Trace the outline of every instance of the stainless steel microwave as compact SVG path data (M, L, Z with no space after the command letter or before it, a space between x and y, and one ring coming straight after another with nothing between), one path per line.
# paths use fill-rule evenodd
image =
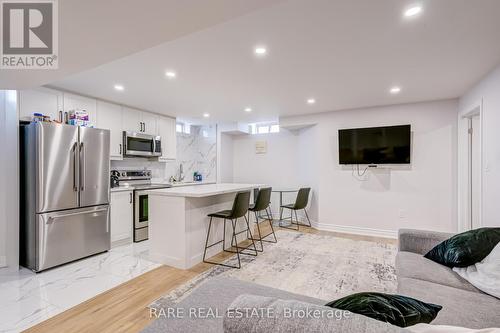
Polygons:
M127 131L123 131L123 138L124 156L137 157L153 157L162 155L161 144L161 137L152 135Z

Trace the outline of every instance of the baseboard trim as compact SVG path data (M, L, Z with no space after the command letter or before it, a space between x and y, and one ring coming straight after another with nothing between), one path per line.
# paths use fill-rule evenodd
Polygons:
M6 256L0 256L0 268L4 267L8 267L7 266Z
M393 239L397 239L397 231L359 227L348 226L342 225L337 225L321 223L312 222L312 226L316 229L324 231L328 231L335 232L351 234L367 236L387 238Z

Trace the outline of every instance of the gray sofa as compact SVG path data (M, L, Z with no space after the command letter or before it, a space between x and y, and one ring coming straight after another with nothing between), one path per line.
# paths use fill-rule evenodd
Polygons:
M405 229L400 229L399 234L399 249L396 260L396 268L398 280L398 293L424 301L442 305L443 309L439 313L433 324L451 325L472 328L479 328L500 327L500 300L492 296L485 294L463 279L450 268L436 263L422 256L435 246L453 235L447 233Z
M184 314L176 318L159 318L143 331L150 333L169 332L223 332L227 333L252 332L350 332L354 333L373 332L410 332L407 330L360 315L352 314L339 320L321 316L317 318L302 318L298 316L286 317L284 311L324 311L333 309L323 306L329 301L309 297L234 279L221 277L208 280L181 301L168 307L184 309ZM500 327L500 300L481 292L455 274L452 270L426 259L422 255L434 246L451 235L443 233L409 230L399 230L399 250L396 262L399 293L425 301L443 305L443 309L432 323L473 328ZM227 308L240 310L251 309L273 309L272 319L265 316L226 316ZM201 309L202 315L187 315L191 309ZM211 309L213 315L206 315L206 309Z

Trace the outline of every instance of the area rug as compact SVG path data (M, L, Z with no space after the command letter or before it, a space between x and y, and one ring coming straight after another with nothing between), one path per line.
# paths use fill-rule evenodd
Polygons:
M241 255L241 269L234 269L221 266L215 266L184 284L152 303L149 307L156 308L166 307L179 302L205 281L216 276L230 277L316 298L328 300L336 299L356 292L369 291L392 293L396 292L395 258L397 250L396 246L392 244L355 240L327 235L308 234L279 230L277 233L278 243L264 243L264 253L259 252L258 257ZM225 262L231 264L237 264L236 255Z

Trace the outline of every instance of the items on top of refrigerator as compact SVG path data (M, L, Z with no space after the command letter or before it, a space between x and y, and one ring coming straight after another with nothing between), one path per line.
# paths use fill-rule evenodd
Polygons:
M73 125L87 127L92 127L89 120L89 115L87 111L85 110L79 109L75 109L73 110L69 110L68 113L68 123L69 125Z
M50 116L46 115L44 115L41 113L33 113L32 121L35 122L51 122L51 120Z
M32 119L33 122L40 122L44 121L44 117L43 114L39 113L34 113Z

